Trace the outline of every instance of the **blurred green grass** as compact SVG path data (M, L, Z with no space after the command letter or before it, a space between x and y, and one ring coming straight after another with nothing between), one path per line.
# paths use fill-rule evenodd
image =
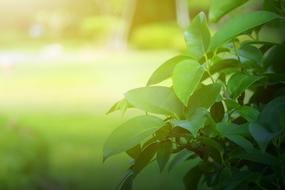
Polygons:
M0 109L1 127L13 122L19 126L32 129L40 133L47 143L49 152L48 156L49 166L48 173L56 182L61 189L81 190L102 189L113 189L128 166L129 159L124 153L112 158L103 164L102 159L102 150L104 142L113 129L126 119L118 113L107 116L106 112L113 102L121 98L123 93L131 88L144 86L148 77L156 67L176 53L167 51L145 52L128 52L122 53L99 52L94 50L86 52L74 52L51 59L38 58L23 60L19 63L0 68ZM135 184L136 189L180 189L182 184L172 179L182 177L178 174L160 174L155 163L139 176Z

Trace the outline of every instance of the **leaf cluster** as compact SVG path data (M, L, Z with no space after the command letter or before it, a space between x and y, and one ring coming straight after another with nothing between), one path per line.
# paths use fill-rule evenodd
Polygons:
M198 14L184 33L187 50L187 54L174 57L162 64L152 75L148 81L146 86L128 91L123 99L114 105L109 112L120 110L125 111L130 108L142 110L146 114L131 119L116 129L107 139L104 149L104 159L120 152L126 152L133 160L126 175L118 186L118 189L131 189L135 178L141 170L155 160L162 172L167 166L169 171L182 162L196 162L195 166L190 169L183 179L186 189L285 189L285 94L285 46L284 42L275 43L259 40L259 31L264 25L272 23L284 23L284 1L264 0L264 9L247 13L243 13L227 21L212 35L209 29L207 16L203 13ZM209 12L210 21L216 22L231 11L244 4L248 0L235 0L219 1L213 0ZM172 82L170 86L161 86L160 83L169 78ZM283 30L279 24L276 29Z

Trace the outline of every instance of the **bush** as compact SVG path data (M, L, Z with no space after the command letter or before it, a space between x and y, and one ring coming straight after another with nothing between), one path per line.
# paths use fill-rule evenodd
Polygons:
M135 29L131 35L130 40L131 45L136 48L143 49L163 49L167 48L178 49L184 49L183 37L181 37L181 31L178 27L178 26L173 23L154 23L152 24L147 24L139 27Z
M46 177L47 169L47 150L44 142L42 138L36 133L32 130L20 127L10 126L2 126L0 130L0 189L7 190L28 190L39 189L44 177Z
M285 43L281 41L276 42L260 40L259 31L265 24L273 22L285 22L285 1L264 0L264 9L247 13L242 13L224 23L213 36L210 32L205 14L201 13L196 16L185 33L185 37L188 53L174 57L163 64L155 71L148 81L147 86L131 90L125 93L125 98L114 105L109 112L120 110L124 112L131 107L145 111L145 115L134 117L113 131L107 140L104 149L104 160L120 152L126 152L133 160L118 188L123 189L131 189L134 179L151 161L156 160L161 171L167 167L170 171L181 162L196 163L186 174L183 179L186 189L238 189L242 190L251 189L285 189L285 57ZM212 0L209 14L212 21L217 21L234 9L247 2L232 0L224 1ZM160 86L161 81L171 78L172 86Z

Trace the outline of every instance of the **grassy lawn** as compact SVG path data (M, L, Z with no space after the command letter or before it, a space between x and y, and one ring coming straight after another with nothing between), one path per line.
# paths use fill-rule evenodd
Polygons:
M50 59L37 55L32 55L19 63L1 67L0 82L0 117L2 125L13 122L22 127L29 128L39 132L48 145L49 173L62 189L80 190L97 189L113 189L127 167L129 159L126 155L122 154L112 158L103 164L102 159L102 150L104 142L113 129L125 120L118 112L108 116L104 114L113 102L121 98L123 93L129 89L145 85L146 80L155 68L165 60L175 54L174 52L140 52L114 53L102 51L71 52ZM139 175L135 184L136 189L180 189L182 184L172 184L173 178L181 178L179 174L168 173L160 174L155 163Z

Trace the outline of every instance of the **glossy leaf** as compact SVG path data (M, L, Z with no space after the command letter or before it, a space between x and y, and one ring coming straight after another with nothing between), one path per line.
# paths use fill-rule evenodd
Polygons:
M184 32L184 36L188 50L189 56L197 60L199 60L206 52L207 51L211 36L210 33L208 26L206 15L202 12L201 12L196 16L195 16L191 23L186 32Z
M192 60L188 60L180 63L176 66L174 70L172 80L173 78L173 85L174 91L177 96L186 107L187 105L190 97L193 93L197 87L203 75L204 71L203 67L196 61Z
M164 124L163 120L160 119L156 117L150 116L139 116L134 118L133 118L128 121L120 126L112 132L112 133L108 138L104 146L104 160L113 155L130 149L152 134L157 130L163 126Z
M171 88L165 87L154 86L152 87L146 87L134 89L126 93L125 96L129 103L135 107L144 111L154 113L168 115L181 115L183 111L183 106L178 99Z
M232 75L227 84L228 90L229 93L232 98L236 98L243 92L248 88L254 83L262 79L263 79L263 77L251 75L239 72L239 73Z
M160 143L157 151L157 161L161 172L163 171L167 163L168 162L172 152L172 142L170 141L165 141Z
M157 69L155 71L152 75L148 81L147 85L149 86L152 85L159 83L171 77L174 69L177 64L185 60L187 60L191 58L187 56L177 56L170 59L164 63Z
M198 107L202 107L207 109L211 107L215 102L220 94L220 93L222 86L222 85L218 83L214 83L209 85L203 86L197 89L190 98L189 101L189 107L192 112L194 112Z
M252 123L249 125L249 129L250 133L255 140L258 144L261 149L261 150L265 151L267 147L267 146L272 139L275 135L267 130L266 128L261 125L257 123Z
M223 1L217 0L212 0L211 3L209 13L209 19L214 22L218 21L219 19L232 10L240 6L248 1L249 0L227 0Z
M254 12L253 12L242 14L226 22L215 34L212 38L210 43L209 50L212 51L221 46L226 42L234 38L242 33L252 29L256 27L271 21L275 19L280 18L278 15L270 12L264 11L256 11Z

